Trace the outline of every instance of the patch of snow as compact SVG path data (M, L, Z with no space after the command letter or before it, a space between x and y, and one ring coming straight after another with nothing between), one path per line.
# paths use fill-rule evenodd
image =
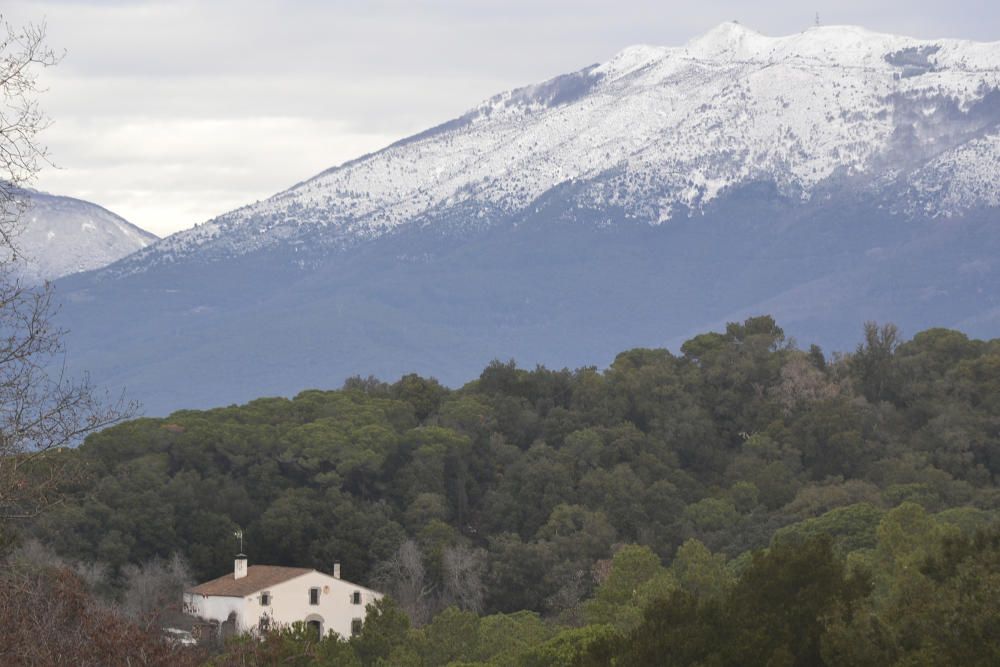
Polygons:
M18 237L19 250L24 259L19 268L23 277L30 282L55 279L73 273L104 267L150 244L157 238L130 224L115 214L89 202L26 189L21 191L29 207L22 219L25 223Z

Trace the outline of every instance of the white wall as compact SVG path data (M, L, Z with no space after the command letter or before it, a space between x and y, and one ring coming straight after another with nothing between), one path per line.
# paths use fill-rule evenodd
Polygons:
M271 606L261 607L259 592L246 597L201 596L197 594L185 593L184 598L186 607L192 614L205 619L224 622L234 610L237 614L237 631L249 632L257 629L262 615L267 614L273 624L289 625L294 622L314 618L322 620L322 633L335 632L345 638L350 638L352 620L356 618L365 619L366 605L380 598L381 594L366 588L314 571L291 579L266 589L271 595ZM320 588L319 605L309 605L309 590L314 587ZM351 603L351 596L356 591L361 593L361 602L357 605Z
M271 608L259 606L260 597L256 594L246 608L249 615L259 620L262 613L267 613L274 622L287 625L295 621L304 621L311 616L321 617L323 634L333 631L345 638L351 637L351 621L356 618L364 619L366 605L382 597L379 593L319 572L311 572L271 587ZM309 605L309 590L314 587L320 588L319 605ZM351 604L351 595L356 591L361 592L361 603L357 605Z
M210 596L206 597L199 594L185 593L184 598L185 612L206 620L216 620L224 623L234 611L237 615L237 621L236 628L238 632L244 632L249 630L251 626L245 625L247 603L245 599L240 597Z

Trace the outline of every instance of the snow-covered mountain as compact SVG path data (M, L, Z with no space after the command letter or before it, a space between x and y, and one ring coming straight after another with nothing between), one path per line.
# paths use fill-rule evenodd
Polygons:
M155 242L158 238L108 210L87 201L26 189L16 191L16 198L24 205L17 224L21 230L16 239L21 259L20 270L24 278L30 282L53 280L70 274L102 268Z
M1000 134L1000 45L954 40L918 40L843 26L816 27L788 37L769 38L736 23L726 23L682 47L631 46L607 62L539 84L500 94L458 118L382 150L327 171L265 201L232 212L175 237L134 259L143 266L151 255L181 256L209 248L223 254L243 254L264 246L315 238L319 229L323 243L338 244L376 237L408 224L427 224L459 209L462 225L484 225L519 213L552 189L573 184L576 205L590 209L613 208L631 219L654 225L697 213L727 190L751 182L772 181L784 195L806 199L831 179L854 178L877 193L902 191L904 196L886 197L887 206L947 216L974 206L1000 204Z
M677 344L687 336L754 313L770 312L798 339L844 350L853 346L864 319L894 320L910 333L929 326L955 326L978 335L1000 335L1000 122L1000 43L911 39L847 27L821 27L774 39L729 22L681 47L632 46L602 64L496 96L456 119L329 170L259 203L246 206L158 242L105 269L61 281L73 358L99 381L131 386L152 410L211 404L338 383L349 374L424 372L453 383L467 380L493 357L553 365L603 364L625 347Z

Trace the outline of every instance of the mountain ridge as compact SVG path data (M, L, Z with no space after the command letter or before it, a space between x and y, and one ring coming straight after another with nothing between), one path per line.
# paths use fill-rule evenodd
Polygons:
M79 198L53 194L29 188L18 188L10 191L16 205L21 209L16 223L19 229L15 241L18 247L17 273L31 284L60 278L71 274L103 268L157 241L158 237L102 206Z
M689 178L666 184L674 191L655 207L635 205L635 215L656 225L670 219L679 209L697 209L724 188L764 175L778 177L786 188L805 194L839 168L854 174L878 171L870 162L887 149L894 130L887 113L892 94L924 95L942 85L946 94L932 97L959 108L982 102L981 86L1000 87L999 44L954 40L918 40L841 26L812 28L792 36L773 38L727 23L681 47L629 46L605 63L496 95L456 118L329 169L259 203L242 207L174 237L162 250L182 253L236 232L235 228L261 221L274 238L295 238L300 227L333 225L347 237L376 236L395 226L434 213L435 208L469 200L480 206L480 217L489 218L495 207L507 213L528 205L550 187L595 175L601 170L580 164L584 160L522 146L516 148L541 161L571 162L536 171L546 187L513 186L511 200L491 175L513 172L489 158L490 150L473 146L476 155L449 168L451 182L432 193L440 181L413 174L413 158L398 153L421 147L440 153L446 149L427 144L485 124L489 133L496 117L521 114L525 123L558 107L570 107L601 84L606 87L631 77L650 79L640 85L674 83L669 77L690 76L689 69L709 65L731 69L750 63L764 67L751 73L731 72L739 83L775 67L810 68L860 66L878 76L881 97L869 101L870 118L834 130L866 130L867 142L829 132L813 143L832 142L836 157L802 143L804 137L832 119L826 112L805 127L786 132L765 127L753 160L746 160L736 173L712 173L712 164L699 169L698 158L706 153L705 144L655 146L667 124L651 124L649 112L644 114L646 140L599 164L606 168L640 165L629 176L650 179L649 172L663 166L663 154L688 153L688 161L668 160L667 166L689 165ZM989 99L991 127L1000 119L997 100ZM506 134L525 143L527 131L517 126ZM675 110L681 121L693 117L691 104ZM803 100L783 100L786 108L802 113ZM805 164L794 165L795 152L813 152ZM251 240L233 241L235 253L254 246ZM928 97L920 112L931 117L937 111ZM785 138L785 151L759 148ZM718 125L741 122L738 115L714 119ZM393 157L408 164L366 166ZM310 219L296 209L321 210L323 215ZM767 114L756 114L750 125L767 125ZM487 137L494 147L506 143L506 135ZM918 87L912 82L928 75L937 80ZM664 99L645 100L641 88L636 96L640 106ZM463 179L459 171L478 168L476 176ZM857 107L840 104L842 113L861 113ZM750 150L730 141L729 152ZM983 77L955 81L955 73ZM834 100L849 92L825 91ZM729 141L733 138L723 133L709 139ZM422 164L441 155L419 155ZM582 131L593 129L584 113ZM563 135L580 133L579 122ZM909 72L923 62L925 66L919 75ZM414 182L393 188L401 177ZM721 92L732 94L732 86L722 85ZM450 166L439 164L431 169L441 172ZM990 143L990 159L999 151ZM780 173L785 162L790 173ZM354 188L343 188L345 178ZM366 172L354 178L355 169Z

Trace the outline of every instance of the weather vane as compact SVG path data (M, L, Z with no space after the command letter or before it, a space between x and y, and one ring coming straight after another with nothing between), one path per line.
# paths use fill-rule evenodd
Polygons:
M234 532L234 537L239 540L240 546L239 552L243 554L243 537L244 537L242 529L239 529Z

